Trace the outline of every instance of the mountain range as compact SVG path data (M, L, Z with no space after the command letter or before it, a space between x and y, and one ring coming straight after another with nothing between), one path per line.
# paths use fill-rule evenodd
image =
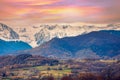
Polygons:
M42 44L41 46L34 48L30 50L21 51L16 54L18 54L22 53L26 54L28 53L36 55L40 55L48 57L57 58L67 59L72 58L80 59L91 58L89 59L93 58L96 59L105 58L103 59L113 58L119 55L120 55L120 31L110 30L103 30L101 31L94 31L87 34L79 35L80 36L71 37L57 38L57 37L47 42Z
M12 26L10 27L2 23L0 23L0 39L2 39L6 41L14 41L18 40L19 41L23 41L27 43L33 47L34 49L34 47L38 47L39 46L45 42L47 42L52 39L56 37L60 38L67 37L77 36L79 35L88 33L93 31L108 30L120 30L120 24L111 24L106 26L102 26L101 24L101 26L87 25L79 26L63 25L41 25L37 26L39 25L33 26L31 24L31 27L12 27Z
M120 26L119 24L115 25L112 24L105 27L89 26L79 26L61 25L45 25L35 26L28 28L23 28L25 27L19 28L11 28L4 24L0 23L0 53L1 55L10 54L30 54L39 55L47 57L58 58L66 59L73 58L79 59L92 58L98 59L101 58L120 58L116 56L120 56L120 30ZM32 47L30 46L31 44L32 46Z

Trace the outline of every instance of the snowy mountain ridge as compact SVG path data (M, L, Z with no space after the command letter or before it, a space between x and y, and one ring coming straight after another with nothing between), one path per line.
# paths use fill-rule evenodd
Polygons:
M75 36L88 33L93 31L106 30L120 30L120 26L119 24L113 25L115 24L111 24L106 26L96 27L98 26L88 26L90 25L83 26L79 26L63 25L44 25L29 27L30 28L26 27L8 27L7 25L0 23L0 39L6 40L9 41L14 41L18 40L26 42L32 46L32 47L36 47L42 44L43 43L48 41L51 40L51 39L56 37L61 38L71 36Z

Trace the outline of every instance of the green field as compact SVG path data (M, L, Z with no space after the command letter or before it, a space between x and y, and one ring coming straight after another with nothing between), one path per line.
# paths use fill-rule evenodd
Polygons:
M55 78L59 78L57 77L61 78L62 76L71 74L71 69L69 69L63 66L37 66L35 67L31 67L25 68L15 69L10 72L12 72L18 76L20 77L21 75L21 77L26 78L26 76L37 74L38 77L39 76L53 76ZM36 72L37 70L37 73Z

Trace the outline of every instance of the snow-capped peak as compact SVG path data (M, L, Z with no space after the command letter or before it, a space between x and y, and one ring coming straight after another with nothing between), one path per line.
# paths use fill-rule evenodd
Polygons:
M91 25L78 26L64 25L57 25L59 24L51 25L46 25L32 26L28 28L29 27L15 27L11 28L6 25L0 23L0 38L8 40L20 40L26 42L32 46L32 47L36 47L47 41L48 41L55 37L61 38L71 36L75 36L87 33L94 31L105 30L120 30L120 26L119 24L103 26L100 27Z

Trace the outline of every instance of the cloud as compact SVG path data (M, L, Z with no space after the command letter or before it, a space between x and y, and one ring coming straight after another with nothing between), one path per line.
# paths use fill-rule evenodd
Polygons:
M3 22L7 22L12 24L12 23L16 22L18 25L24 22L24 24L28 24L43 23L74 23L78 22L87 23L100 23L98 24L107 23L119 23L120 21L120 15L119 17L120 11L119 9L120 5L120 0L0 0L0 21Z

